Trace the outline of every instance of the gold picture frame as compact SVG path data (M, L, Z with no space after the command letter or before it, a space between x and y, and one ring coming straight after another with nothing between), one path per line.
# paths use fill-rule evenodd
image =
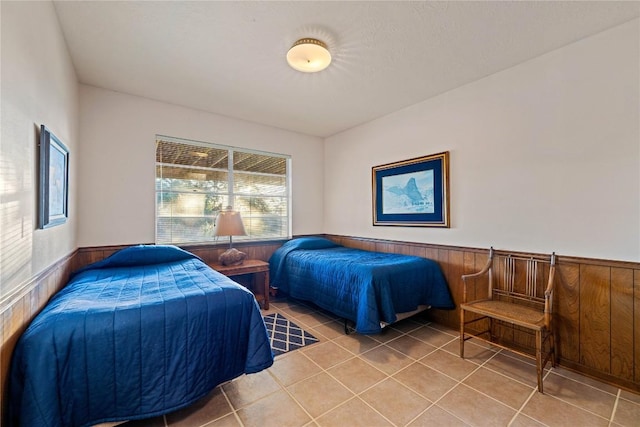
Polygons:
M449 151L439 153L386 164L372 167L373 226L410 226L450 228L449 189Z

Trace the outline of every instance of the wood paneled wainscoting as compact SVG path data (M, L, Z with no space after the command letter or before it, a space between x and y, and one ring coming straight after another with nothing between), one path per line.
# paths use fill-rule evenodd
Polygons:
M2 341L0 348L0 426L6 422L7 411L8 374L13 350L20 336L34 317L41 311L52 295L62 288L68 281L69 275L74 268L73 264L77 250L61 259L33 278L21 288L21 291L14 295L0 306L0 334Z
M86 247L78 249L77 254L74 259L73 270L77 269L94 262L100 261L118 250L129 245L122 245L120 246ZM273 252L283 244L286 240L280 241L272 241L260 243L238 243L234 242L234 248L246 253L248 259L255 259L268 261ZM217 261L220 254L228 249L228 245L200 245L180 245L180 247L198 256L206 263L213 263Z
M614 261L573 257L559 254L557 258L556 285L554 300L554 312L557 331L557 346L560 364L565 367L636 392L640 392L640 263ZM466 248L328 235L330 239L345 246L377 251L408 254L434 259L439 263L446 277L457 307L462 299L462 275L479 271L487 261L488 249ZM497 332L501 339L509 340L523 348L534 348L531 336L516 328L503 325ZM432 314L434 321L459 330L459 309L449 311L434 309Z

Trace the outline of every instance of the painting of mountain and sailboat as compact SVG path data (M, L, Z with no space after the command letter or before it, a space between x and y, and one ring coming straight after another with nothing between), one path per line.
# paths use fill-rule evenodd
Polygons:
M449 152L441 153L373 167L372 172L373 194L373 225L396 225L449 227L448 171L449 167Z

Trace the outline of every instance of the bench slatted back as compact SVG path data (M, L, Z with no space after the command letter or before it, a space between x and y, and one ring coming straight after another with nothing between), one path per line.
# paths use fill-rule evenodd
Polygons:
M503 255L495 253L490 278L490 290L493 298L509 302L520 303L543 310L545 302L545 291L547 287L549 277L550 259L521 256L510 254Z

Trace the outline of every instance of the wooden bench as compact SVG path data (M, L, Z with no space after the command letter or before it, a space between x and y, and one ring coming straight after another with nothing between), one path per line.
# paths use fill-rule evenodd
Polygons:
M527 256L512 254L497 254L491 247L486 265L478 273L463 275L463 299L460 305L460 357L464 359L464 349L465 341L472 338L478 338L497 346L534 359L536 363L538 391L543 393L543 371L547 362L551 359L552 366L556 367L556 357L553 321L553 299L555 268L555 252L547 257ZM527 331L535 337L535 356L520 347L496 334L496 324L501 322L515 326L518 331ZM478 331L469 325L477 327L486 326L486 329Z

